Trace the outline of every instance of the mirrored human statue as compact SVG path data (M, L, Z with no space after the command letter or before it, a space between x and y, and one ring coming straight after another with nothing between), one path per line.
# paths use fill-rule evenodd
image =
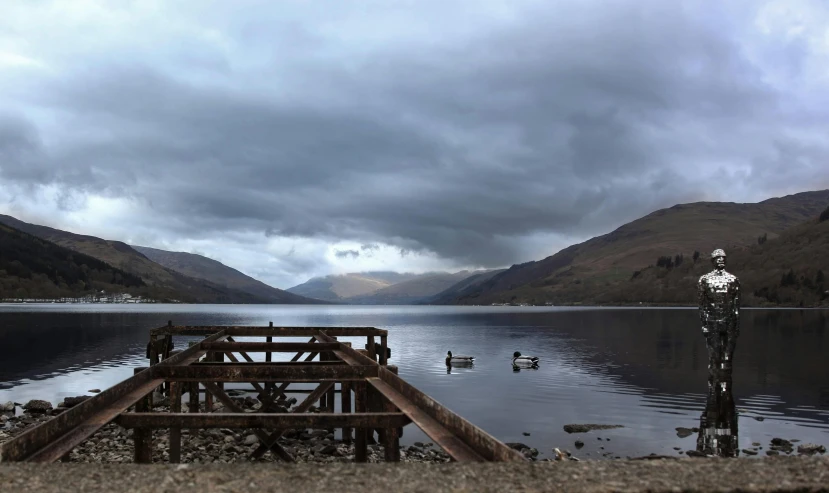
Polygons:
M739 453L738 420L733 394L731 371L712 371L708 381L708 391L706 405L700 419L699 434L697 440L697 452L705 455L725 457L737 457Z
M698 285L698 298L699 310L702 332L706 339L709 358L709 370L730 370L732 366L733 355L740 329L740 284L736 276L725 271L726 255L722 249L715 249L711 255L711 261L715 269L699 278Z

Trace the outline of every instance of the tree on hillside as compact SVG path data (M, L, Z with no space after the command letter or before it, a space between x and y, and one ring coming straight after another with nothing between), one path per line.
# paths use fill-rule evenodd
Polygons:
M762 236L758 237L757 242L758 240L758 244L762 245L763 244L767 241L767 235L765 232Z
M828 207L820 214L819 219L819 221L822 222L828 220L829 220L829 207Z
M692 257L693 258L693 262L696 263L700 256L700 252L695 250Z
M792 286L797 285L798 281L791 268L788 273L783 275L781 278L780 285L782 287Z

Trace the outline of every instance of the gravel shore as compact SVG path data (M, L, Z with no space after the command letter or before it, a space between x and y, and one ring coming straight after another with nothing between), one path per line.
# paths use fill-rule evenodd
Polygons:
M698 492L730 491L753 492L829 492L829 459L822 457L770 457L756 460L710 459L677 459L565 462L446 464L355 464L333 463L322 466L317 464L256 464L162 465L106 464L0 464L0 482L8 491L48 493L65 491L104 492L128 491L133 493L194 491L205 492L259 492L282 491L298 492L329 491L338 493L376 491L395 492L539 492L544 491L595 492L617 491L622 492Z
M229 463L247 461L249 456L260 444L253 430L224 429L190 430L182 429L181 462L197 464L216 463ZM338 462L352 462L354 458L354 446L335 439L335 435L327 430L288 430L278 443L300 463L307 462L325 463ZM133 431L110 423L71 451L69 462L92 463L133 463ZM52 418L65 410L63 406L53 409L48 401L32 400L23 407L24 413L16 416L12 405L12 411L0 410L0 444L37 425ZM400 456L402 462L418 462L445 463L450 461L449 456L431 443L418 443L407 447L401 446ZM153 462L167 462L169 458L169 433L166 429L153 432ZM384 447L378 444L369 444L368 449L368 462L384 462ZM267 453L258 461L263 462L280 461L271 453ZM253 411L256 403L239 398L240 404ZM155 412L168 412L169 408L165 405L155 406ZM222 406L216 406L215 410L221 412ZM68 401L75 404L81 401Z

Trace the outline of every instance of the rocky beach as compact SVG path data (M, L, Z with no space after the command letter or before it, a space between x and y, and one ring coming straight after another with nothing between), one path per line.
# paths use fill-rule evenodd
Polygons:
M253 430L231 429L210 429L194 430L182 429L182 463L202 464L247 462L249 456L260 444ZM278 443L300 463L354 462L354 446L335 438L335 434L326 429L300 429L287 431ZM78 463L133 463L133 431L110 423L73 450L68 461ZM90 396L67 397L56 407L46 400L31 400L25 404L10 402L0 405L0 444L82 402ZM742 449L743 456L769 455L822 455L827 452L824 446L775 437L765 446L757 441ZM549 455L517 441L506 444L519 451L530 461L573 461L623 458L602 446L597 457L590 457L589 453L580 458L566 448L552 447ZM428 463L450 463L450 457L432 443L415 442L411 445L399 447L401 462ZM573 444L577 452L583 447L588 433L621 427L618 425L584 424L568 424L563 427L569 433L579 434ZM153 434L153 462L168 462L169 433L165 430L156 430ZM262 406L257 400L238 391L229 390L233 400L247 412L257 412ZM675 447L678 456L651 455L624 459L678 459L684 457L707 457L695 450ZM384 445L369 443L368 448L368 462L384 462ZM169 412L169 401L158 393L154 395L154 412ZM692 428L677 428L677 434L681 439L695 434L699 430ZM296 399L281 400L278 412L289 412ZM269 462L282 460L271 454L265 454L258 461ZM214 412L223 412L224 408L221 404L214 404ZM596 440L606 442L611 440L597 435ZM320 412L316 407L309 412Z

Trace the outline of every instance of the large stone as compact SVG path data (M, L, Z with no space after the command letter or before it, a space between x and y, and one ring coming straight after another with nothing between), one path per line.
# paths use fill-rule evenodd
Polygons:
M52 409L53 406L50 402L42 400L30 400L23 408L27 411L31 413L44 413Z
M692 435L693 433L692 429L683 427L676 427L677 435L680 438L685 438Z
M259 441L258 437L254 434L250 434L245 438L244 443L245 445L250 446L258 443Z
M624 425L616 425L594 424L566 424L563 428L565 432L570 433L580 433L587 432L595 430L605 430L609 429L622 428Z
M0 404L0 412L11 412L15 410L15 404L13 401L9 401L4 404Z
M507 442L504 444L515 450L521 451L525 449L529 449L532 448L525 444L518 442Z
M796 448L799 454L809 455L813 455L817 453L821 453L822 454L826 452L826 447L822 445L809 443L800 445Z

